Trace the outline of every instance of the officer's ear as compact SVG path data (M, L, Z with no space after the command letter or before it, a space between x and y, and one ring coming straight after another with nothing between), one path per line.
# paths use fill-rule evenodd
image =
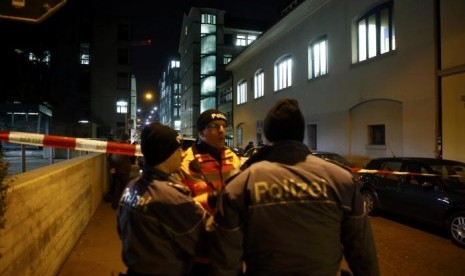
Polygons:
M206 129L203 130L198 132L199 134L199 139L200 137L203 141L205 139L205 135L204 132Z

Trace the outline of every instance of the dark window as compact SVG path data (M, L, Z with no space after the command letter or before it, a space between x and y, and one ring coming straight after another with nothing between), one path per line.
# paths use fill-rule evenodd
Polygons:
M118 73L117 76L117 88L120 89L128 89L130 88L130 84L129 75L128 73Z
M121 65L128 65L129 63L129 52L127 48L119 48L118 51L118 64Z
M231 34L225 34L224 37L224 45L232 45L234 40L234 36Z
M220 104L228 102L231 102L232 100L232 89L230 88L227 89L221 92L220 99Z
M317 148L317 125L315 124L311 124L309 125L308 126L308 146L311 148L309 149L316 150Z
M369 144L372 145L385 145L385 125L370 125L368 126L369 138Z
M126 24L119 24L118 27L117 40L122 41L129 41L129 26Z

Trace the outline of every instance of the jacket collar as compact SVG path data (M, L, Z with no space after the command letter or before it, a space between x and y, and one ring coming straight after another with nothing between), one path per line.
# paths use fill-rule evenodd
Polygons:
M242 165L241 170L248 168L251 164L266 160L267 161L280 163L288 165L293 165L299 162L305 161L307 156L311 153L309 149L306 145L301 142L293 140L285 140L265 146L261 148L251 157Z

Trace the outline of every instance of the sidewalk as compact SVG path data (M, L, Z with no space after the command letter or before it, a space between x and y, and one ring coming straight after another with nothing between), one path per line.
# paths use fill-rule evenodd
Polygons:
M116 222L116 216L115 211L111 208L110 203L102 202L100 205L74 248L67 260L62 267L57 276L80 276L84 275L95 276L117 276L119 272L125 272L126 269L121 259L121 243L117 235Z

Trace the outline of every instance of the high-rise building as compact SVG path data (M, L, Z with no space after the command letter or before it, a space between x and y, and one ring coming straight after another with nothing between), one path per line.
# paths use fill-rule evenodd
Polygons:
M132 121L136 115L129 113L136 108L131 108L136 97L131 96L131 93L134 89L131 84L135 84L132 73L131 50L131 27L129 19L125 17L104 14L100 14L94 18L90 60L91 68L91 87L92 91L91 95L91 121L98 122L97 133L97 137L119 137L124 133L130 134L130 127L135 123Z
M159 83L159 93L160 101L159 116L160 122L171 127L176 130L180 132L181 126L180 110L181 104L180 85L179 70L180 64L179 60L171 60L168 65L166 69L163 73L162 78Z
M181 88L181 133L190 136L197 136L196 120L200 113L211 108L217 109L222 108L226 110L220 110L228 114L232 109L232 99L220 95L218 88L220 84L228 86L225 82L232 79L224 67L241 51L256 39L261 33L261 28L255 28L245 29L234 26L226 27L225 16L225 11L211 8L202 8L192 7L188 14L184 15L180 38L179 51L181 64L180 68ZM232 129L228 128L227 132L229 138L227 142L232 142Z

